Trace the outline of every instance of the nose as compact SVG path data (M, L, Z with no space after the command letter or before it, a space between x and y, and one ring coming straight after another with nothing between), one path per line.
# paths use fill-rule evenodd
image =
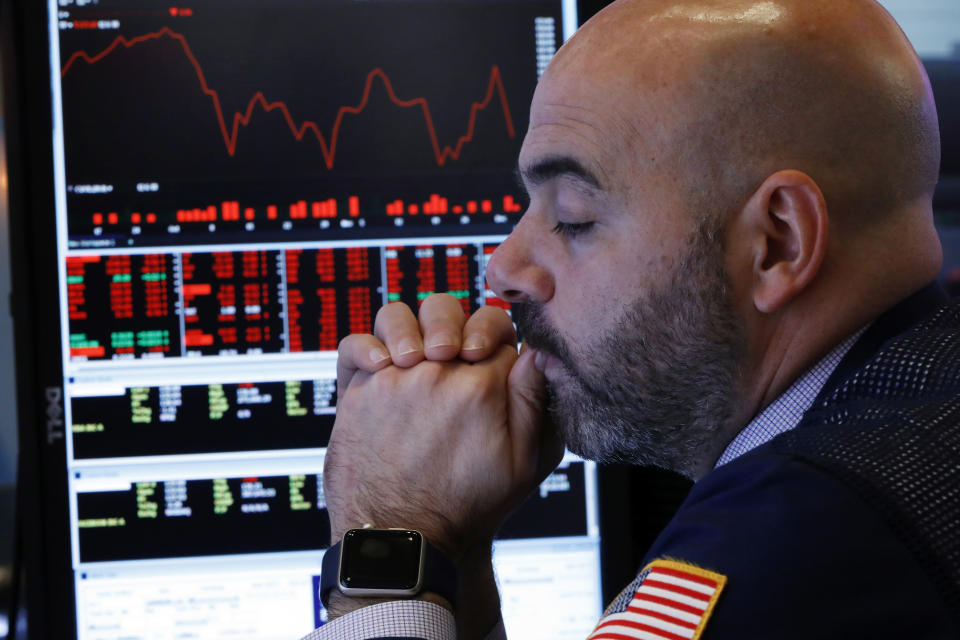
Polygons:
M538 252L536 245L537 234L533 231L534 221L526 214L511 234L495 251L488 262L486 270L486 279L489 285L501 299L511 303L518 303L530 301L544 303L550 300L554 293L554 278L549 268L544 265L545 257L542 246ZM539 238L550 237L548 232Z

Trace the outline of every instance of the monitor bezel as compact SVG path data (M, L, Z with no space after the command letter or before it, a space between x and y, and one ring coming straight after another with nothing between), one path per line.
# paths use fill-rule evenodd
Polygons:
M6 111L12 281L11 307L14 318L19 447L18 483L23 564L26 578L27 623L32 637L70 638L75 632L75 609L56 606L73 599L67 490L65 434L56 234L47 231L56 228L53 179L52 120L46 2L9 2L4 37L4 95Z

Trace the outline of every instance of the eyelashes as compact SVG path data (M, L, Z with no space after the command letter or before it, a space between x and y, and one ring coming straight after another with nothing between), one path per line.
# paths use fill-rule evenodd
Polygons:
M556 234L570 238L578 236L588 232L593 227L594 223L590 222L575 223L557 222L552 231Z

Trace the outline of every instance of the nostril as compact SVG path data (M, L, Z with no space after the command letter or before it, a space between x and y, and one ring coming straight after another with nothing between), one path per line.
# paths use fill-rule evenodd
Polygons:
M507 289L502 292L500 296L501 298L510 303L518 303L525 302L528 297L519 290L513 289Z

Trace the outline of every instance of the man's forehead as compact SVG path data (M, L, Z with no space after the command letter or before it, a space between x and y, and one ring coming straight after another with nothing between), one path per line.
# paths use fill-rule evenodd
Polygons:
M644 165L653 157L660 157L663 144L662 135L666 129L661 113L645 101L642 90L624 90L622 79L603 74L591 74L587 78L567 68L562 68L544 77L537 89L531 108L530 126L521 151L519 163L522 174L532 173L527 169L557 157L574 159L585 171L575 173L580 175L591 174L602 190L618 190L624 181L625 172L635 174L638 159L645 158Z
M520 175L528 186L533 186L558 177L574 177L585 185L601 190L608 189L611 185L618 145L603 122L603 116L590 109L580 108L570 105L544 105L539 108L536 103L531 113L531 123L520 154L518 165Z

